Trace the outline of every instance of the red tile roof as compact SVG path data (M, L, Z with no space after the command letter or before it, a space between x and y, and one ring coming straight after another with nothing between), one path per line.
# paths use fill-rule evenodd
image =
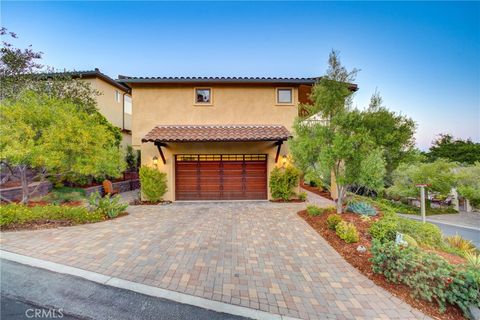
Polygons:
M287 140L291 135L289 131L282 125L159 125L152 129L142 140L142 142L199 142L206 141L210 142L221 141L270 141Z

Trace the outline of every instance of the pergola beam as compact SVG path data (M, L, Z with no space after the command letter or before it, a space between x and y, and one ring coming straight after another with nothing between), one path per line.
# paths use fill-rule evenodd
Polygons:
M278 160L283 142L284 141L280 140L275 143L276 147L277 145L277 150L275 158L275 163L279 162L278 161Z
M158 150L164 164L166 164L166 159L163 152L162 147L161 149L162 145L164 147L168 146L166 144L158 141L156 141L155 140L154 145L157 146Z

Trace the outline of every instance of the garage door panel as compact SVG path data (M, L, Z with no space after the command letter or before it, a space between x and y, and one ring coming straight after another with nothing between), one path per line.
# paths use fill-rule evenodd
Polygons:
M176 178L176 184L175 191L177 200L218 200L267 199L267 164L265 155L230 155L187 155L183 158L190 160L195 158L198 161L178 161L177 156L175 166ZM255 160L264 158L266 160ZM225 161L219 160L216 159L225 159ZM238 161L245 158L245 161Z

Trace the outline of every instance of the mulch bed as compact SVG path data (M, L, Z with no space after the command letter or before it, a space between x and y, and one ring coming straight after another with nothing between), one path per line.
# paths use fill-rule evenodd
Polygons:
M129 205L165 205L170 204L173 202L171 201L158 201L154 202L150 201L143 201L139 199L137 199L130 201Z
M291 199L287 200L279 199L273 199L271 200L270 201L270 202L279 203L298 203L305 202L305 200L297 199Z
M318 187L313 187L307 184L304 184L303 181L300 185L302 188L307 190L318 195L328 199L330 200L334 200L333 199L331 196L330 192L324 190Z
M372 257L369 249L371 246L371 238L368 233L368 229L371 223L377 220L381 217L381 213L367 222L362 221L358 215L351 213L343 213L342 218L347 221L352 222L355 224L360 235L360 241L357 243L347 244L336 235L335 231L329 229L326 222L327 214L316 216L309 216L305 209L297 213L302 218L324 238L346 261L356 268L363 274L375 283L412 306L420 310L434 319L464 319L462 311L456 306L449 305L445 313L439 313L437 303L422 300L418 300L410 296L410 288L402 284L396 284L388 282L383 275L373 273L369 259ZM359 253L356 248L360 245L364 245L368 250L364 253Z

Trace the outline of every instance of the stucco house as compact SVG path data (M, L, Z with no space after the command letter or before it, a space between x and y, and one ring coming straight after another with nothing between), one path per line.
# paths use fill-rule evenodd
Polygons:
M99 112L105 116L107 120L122 131L122 148L132 144L132 140L131 121L132 117L131 106L131 96L129 87L116 81L110 77L104 74L97 68L93 70L83 71L75 71L63 73L61 74L67 74L75 79L90 83L91 87L99 92L101 94L97 98L97 105Z
M289 151L288 140L291 135L294 118L298 115L300 103L307 103L311 87L319 78L240 78L188 77L154 77L150 78L119 76L118 82L130 88L132 97L132 147L141 150L142 165L155 166L161 171L167 174L168 190L164 198L171 201L190 200L271 199L268 182L271 171L277 166L282 166L288 158Z

